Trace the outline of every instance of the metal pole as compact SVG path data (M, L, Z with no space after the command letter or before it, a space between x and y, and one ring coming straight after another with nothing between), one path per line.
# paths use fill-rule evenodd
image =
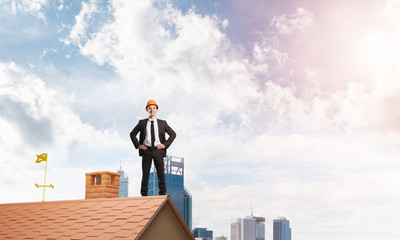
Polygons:
M45 175L44 182L44 186L47 185L46 184L46 180L47 168L47 158L46 160ZM42 202L44 202L45 192L45 187L44 187L43 186L43 198Z

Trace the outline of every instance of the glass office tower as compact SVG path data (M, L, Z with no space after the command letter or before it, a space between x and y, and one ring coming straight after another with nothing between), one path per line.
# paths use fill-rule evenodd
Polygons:
M258 217L252 216L253 220L254 218L256 222L256 240L265 240L265 217Z
M128 193L129 179L128 177L122 169L122 166L120 166L120 169L116 172L120 174L120 184L119 193L119 197L128 197Z
M184 220L187 225L191 231L192 228L192 196L186 188L184 188Z
M280 218L273 220L273 240L291 240L291 230L289 220L288 220L284 217L280 217Z
M184 186L184 158L176 157L167 155L164 159L164 169L166 185L167 193L171 198L176 207L185 221L190 230L192 226L192 197L188 191ZM149 179L148 196L153 196L159 194L158 182L158 178L154 164L153 164Z

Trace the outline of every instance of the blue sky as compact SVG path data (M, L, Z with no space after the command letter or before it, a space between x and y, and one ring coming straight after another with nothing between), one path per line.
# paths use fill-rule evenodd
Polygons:
M138 196L141 174L140 159L129 138L129 133L139 119L147 117L143 107L150 98L156 100L160 107L158 117L166 120L179 136L168 151L171 155L185 157L185 183L194 198L193 226L211 228L215 235L230 235L230 219L250 215L250 201L255 215L266 217L266 237L272 239L272 220L280 215L290 219L295 239L376 239L384 234L386 239L397 239L400 194L393 190L399 188L400 110L399 56L400 24L398 17L400 6L395 0L379 1L233 1L159 1L85 0L81 1L37 0L32 1L0 0L0 155L0 185L5 193L0 198L0 203L40 201L41 193L33 184L42 181L44 166L34 163L36 153L49 152L48 182L56 187L46 192L46 200L80 199L84 197L84 172L105 170L117 171L121 160L124 169L130 178L129 196Z

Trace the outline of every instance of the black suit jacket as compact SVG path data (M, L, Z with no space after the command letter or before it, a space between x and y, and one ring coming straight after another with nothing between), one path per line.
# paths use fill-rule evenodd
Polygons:
M165 145L164 154L164 158L166 155L166 151L172 143L176 137L176 134L173 129L169 126L165 120L157 119L159 138L161 143ZM146 129L148 118L140 120L139 121L135 128L131 131L130 135L132 142L136 149L141 145L142 145L145 139L146 135ZM142 156L143 154L143 150L139 149L139 155ZM170 138L166 139L165 133L168 133L169 137ZM139 137L139 141L136 137L138 133L140 133Z

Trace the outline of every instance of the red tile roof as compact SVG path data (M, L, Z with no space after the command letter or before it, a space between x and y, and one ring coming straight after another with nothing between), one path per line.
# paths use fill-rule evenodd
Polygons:
M0 204L0 239L98 239L101 235L101 239L136 239L141 235L164 204L169 204L180 223L184 227L187 234L191 235L190 231L186 226L178 211L168 196L153 196L149 197L111 198L78 200L20 203L4 204Z

